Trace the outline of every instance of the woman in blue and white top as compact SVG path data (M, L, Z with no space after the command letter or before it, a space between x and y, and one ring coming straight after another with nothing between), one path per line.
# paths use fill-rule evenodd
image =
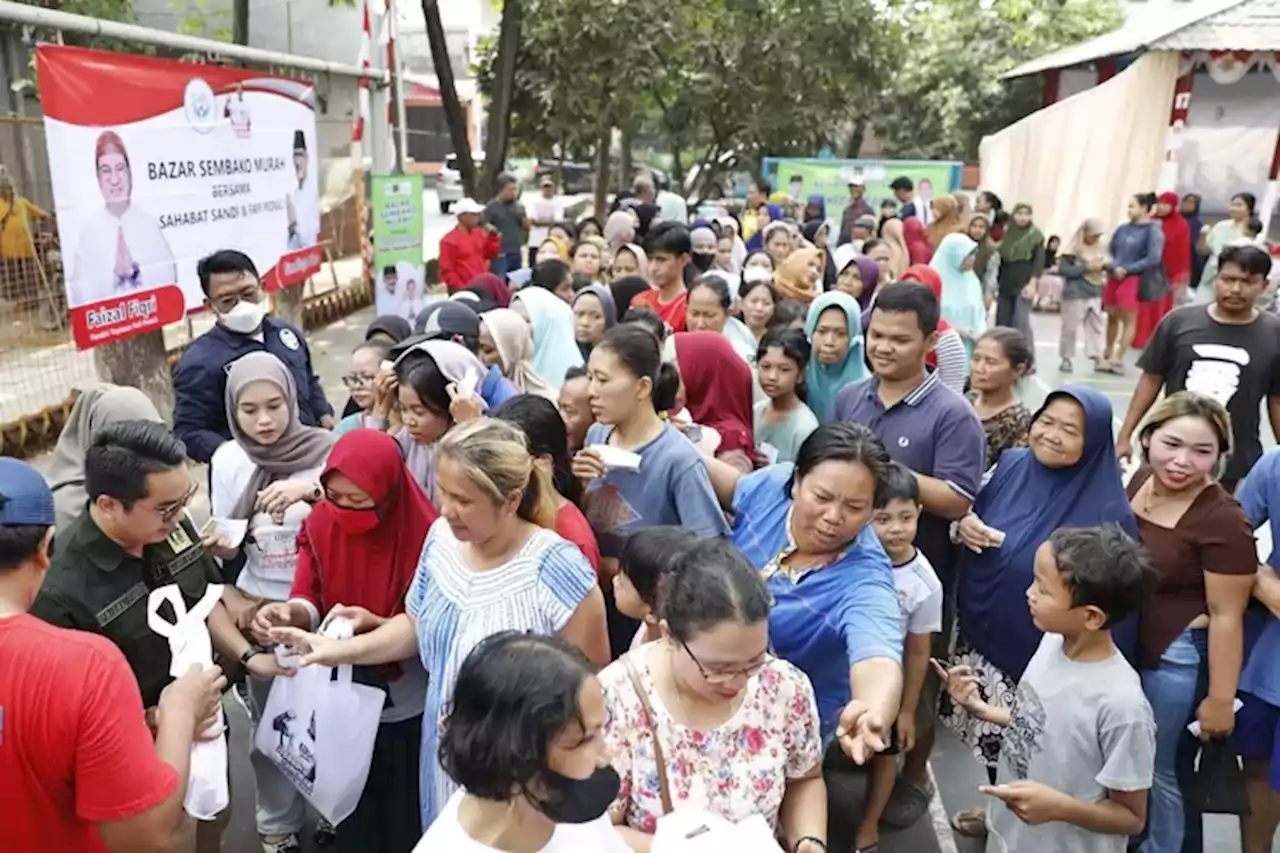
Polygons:
M471 650L491 635L510 630L560 635L601 665L609 660L602 598L594 571L580 550L551 531L555 512L550 471L535 464L520 428L504 421L482 418L454 427L438 442L436 478L441 516L428 532L416 574L406 598L406 611L379 625L358 625L355 639L335 640L292 629L275 629L274 638L306 650L303 665L380 664L404 659L416 648L430 676L424 717L420 784L423 826L429 826L458 787L437 765L439 724L448 710L459 668Z

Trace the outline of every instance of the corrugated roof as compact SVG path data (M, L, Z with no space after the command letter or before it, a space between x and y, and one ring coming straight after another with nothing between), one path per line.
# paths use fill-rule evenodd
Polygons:
M1280 0L1248 0L1242 4L1200 20L1149 45L1149 49L1168 50L1235 50L1268 51L1280 50Z
M1132 14L1121 28L1088 41L1072 45L1023 64L1003 75L1006 79L1086 64L1105 57L1129 54L1163 43L1191 29L1198 29L1210 19L1245 7L1264 6L1274 15L1280 15L1280 0L1214 0L1214 2L1196 2L1185 9L1153 8L1150 14ZM1207 42L1193 47L1180 47L1176 49L1245 49L1218 46ZM1280 48L1280 16L1271 32L1277 33L1272 47Z

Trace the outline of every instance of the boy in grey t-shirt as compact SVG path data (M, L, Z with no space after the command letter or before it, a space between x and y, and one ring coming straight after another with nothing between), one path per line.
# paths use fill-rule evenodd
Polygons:
M1148 791L1152 783L1156 726L1138 676L1112 642L1110 626L1137 611L1142 602L1149 568L1142 547L1117 527L1059 529L1036 551L1034 580L1027 594L1034 625L1046 634L1022 676L1011 710L996 709L980 699L975 676L967 666L946 670L934 661L954 701L976 717L1006 727L996 785L979 789L994 798L988 809L988 851L1019 853L1124 853L1129 836L1139 834L1145 825Z

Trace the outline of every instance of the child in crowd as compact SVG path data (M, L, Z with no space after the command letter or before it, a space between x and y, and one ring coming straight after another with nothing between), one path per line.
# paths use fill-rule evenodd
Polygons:
M613 587L617 609L624 615L642 623L633 640L631 649L662 638L660 608L665 577L672 569L681 552L693 546L699 539L692 533L677 526L656 526L640 530L628 536L622 547L619 557L618 572L613 578Z
M802 330L772 329L761 339L756 356L758 381L766 399L754 405L754 435L761 454L769 464L794 462L802 443L819 425L815 415L805 402L805 371L810 357L811 347Z
M881 544L893 565L894 579L898 590L904 647L903 694L893 740L889 748L871 759L865 809L855 838L858 851L876 848L879 839L878 826L894 788L898 752L909 753L916 745L918 709L925 711L921 722L931 726L930 705L920 701L929 664L932 638L942 627L943 592L941 583L929 560L914 544L922 508L918 483L913 473L898 463L892 463L883 487L877 491L872 524Z
M1023 674L1011 709L998 709L981 700L975 675L964 665L949 670L933 661L955 703L976 717L1005 728L996 784L979 788L993 798L986 813L992 849L1017 853L1068 850L1078 853L1123 853L1131 837L1144 829L1155 755L1155 722L1138 676L1112 641L1111 626L1137 611L1144 600L1149 568L1143 548L1116 526L1057 529L1035 554L1034 580L1026 595L1035 626L1045 635Z
M366 420L371 414L377 399L375 384L383 362L388 360L391 344L375 337L359 345L351 355L349 372L341 378L349 392L353 403L359 407L357 411L344 417L334 429L335 436L340 436L354 429L370 425Z

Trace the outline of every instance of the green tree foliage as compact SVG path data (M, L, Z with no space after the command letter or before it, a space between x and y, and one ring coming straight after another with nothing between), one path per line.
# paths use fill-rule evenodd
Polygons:
M612 0L528 0L513 92L512 136L519 150L546 155L557 142L580 158L617 126L655 134L675 157L675 174L687 163L719 164L722 154L749 161L765 154L810 153L838 138L842 128L859 116L859 106L874 103L880 80L888 71L897 26L879 17L872 0ZM491 41L481 46L478 66L481 90L490 93L496 50Z
M1026 116L1041 105L1043 83L1039 75L1005 82L1001 75L1018 65L1073 43L1084 41L1117 28L1124 20L1115 0L936 0L908 5L903 16L903 42L896 74L887 81L881 105L871 123L890 157L976 160L980 139Z

